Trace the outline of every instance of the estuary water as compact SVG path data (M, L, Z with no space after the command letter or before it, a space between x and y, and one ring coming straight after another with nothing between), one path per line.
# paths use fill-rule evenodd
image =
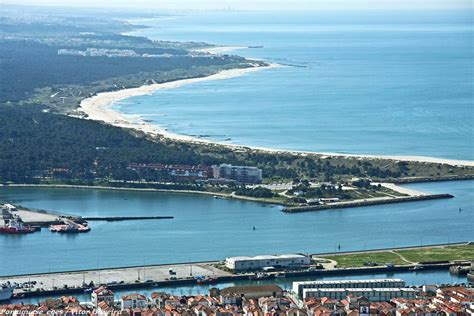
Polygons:
M133 116L139 116L178 134L191 135L228 143L276 148L323 152L437 157L470 160L474 160L473 127L473 98L474 84L472 11L382 12L378 11L334 12L289 12L285 13L223 12L176 14L137 22L151 27L132 33L158 40L185 41L202 41L220 45L243 46L264 46L260 48L237 49L233 53L243 56L288 65L284 67L262 71L231 79L196 83L169 90L160 90L152 95L130 98L115 105L116 109Z
M421 155L458 159L473 159L473 121L472 98L473 85L471 12L402 13L359 12L341 16L336 13L290 13L277 16L268 14L219 12L212 13L172 15L140 22L152 27L134 33L155 39L203 41L227 45L261 45L265 47L236 50L239 55L290 65L227 80L203 82L125 100L115 105L119 110L131 115L138 115L179 134L196 135L230 143L299 150L369 154L404 155ZM227 256L299 252L331 252L340 244L343 251L474 240L474 181L407 185L417 190L435 193L452 193L455 199L427 201L296 214L281 213L280 207L194 195L94 190L0 187L0 202L10 202L30 207L83 216L170 215L176 217L171 220L121 222L91 222L92 232L85 234L65 236L44 231L24 236L0 235L0 275L221 259ZM445 272L438 274L424 274L427 283L454 282Z
M0 235L0 275L110 267L211 260L222 260L227 256L302 252L306 253L331 252L340 244L343 251L465 241L474 240L474 181L459 181L407 185L407 187L431 193L451 192L456 198L445 200L438 200L294 214L284 214L279 206L272 207L246 201L216 199L206 196L179 194L124 191L0 187L0 202L10 202L28 207L84 216L170 215L176 218L169 220L128 221L120 222L91 222L91 233L72 235L54 234L45 229L40 232L23 236Z
M222 283L210 285L199 285L179 286L161 287L135 290L133 291L150 297L152 292L160 291L177 295L187 295L208 294L210 288L214 287L221 288L232 286L255 284L276 284L286 290L291 290L292 286L292 282L321 279L322 280L360 279L389 278L399 278L406 281L406 284L410 286L418 286L428 284L459 284L466 283L466 276L451 275L447 270L432 270L430 271L408 272L365 274L348 276L312 277L307 278L299 277L278 278L270 280L252 281L248 280ZM41 297L35 298L24 298L10 301L14 303L34 304L45 299ZM91 301L90 294L83 294L81 295L75 295L81 301ZM121 290L119 291L114 291L116 298L126 294L130 294L130 290Z

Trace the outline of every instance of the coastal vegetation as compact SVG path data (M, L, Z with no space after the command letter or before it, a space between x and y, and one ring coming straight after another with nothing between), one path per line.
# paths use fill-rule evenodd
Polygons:
M0 123L2 127L0 131L0 154L1 164L0 177L2 182L38 183L48 178L60 181L81 181L85 183L98 179L123 180L127 181L142 180L137 173L126 168L130 162L200 165L212 165L226 162L236 165L252 165L262 168L264 177L268 181L290 180L296 177L338 181L355 177L367 177L389 181L397 178L412 177L465 177L473 174L472 168L425 163L411 162L402 163L390 160L376 159L366 160L357 158L339 157L323 157L316 155L300 155L288 153L270 153L251 149L235 150L221 146L197 144L160 139L151 139L146 135L103 124L48 112L46 107L21 105L2 105L0 109ZM147 180L152 181L170 180L157 173Z
M82 100L97 93L181 79L207 76L223 70L265 65L263 61L251 61L241 57L224 55L217 56L193 52L209 44L202 43L181 43L150 40L146 38L122 35L121 33L139 27L100 15L70 17L63 14L55 15L53 24L50 17L35 16L34 23L30 23L29 16L14 19L8 14L2 13L0 44L0 82L1 88L0 99L0 183L97 185L216 192L258 198L283 200L275 191L264 188L247 188L239 185L207 186L197 183L192 179L178 179L162 172L138 172L128 168L130 163L150 163L211 166L224 163L262 168L263 183L288 182L296 179L334 184L317 187L301 185L302 197L289 192L287 202L292 203L302 198L338 197L344 199L375 197L394 193L382 188L370 186L370 181L393 182L474 178L474 167L432 163L284 152L273 152L244 147L234 148L221 145L173 140L162 137L153 137L142 132L112 126L71 116L81 116L76 110ZM354 178L362 179L357 191L344 191L340 186Z

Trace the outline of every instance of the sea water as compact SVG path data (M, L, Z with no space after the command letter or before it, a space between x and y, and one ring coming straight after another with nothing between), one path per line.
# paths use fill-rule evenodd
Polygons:
M138 115L175 133L228 143L276 148L323 152L417 156L428 156L470 160L474 159L473 132L473 90L474 92L472 11L429 11L409 12L356 11L352 12L280 12L276 13L242 12L216 12L175 14L137 22L151 27L132 33L157 40L200 41L221 45L246 46L261 45L265 47L234 50L234 54L261 59L287 66L258 72L231 79L196 83L169 90L160 90L150 96L134 97L120 102L114 107L127 114Z

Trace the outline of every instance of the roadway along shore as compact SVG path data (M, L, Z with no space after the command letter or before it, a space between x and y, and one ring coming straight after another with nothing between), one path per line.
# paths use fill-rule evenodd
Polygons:
M147 288L164 286L194 284L198 282L195 276L202 276L214 279L216 283L240 280L248 280L256 274L252 273L243 273L237 274L218 268L220 261L209 261L205 262L198 262L152 265L84 270L18 275L4 276L0 277L0 283L7 282L22 284L34 284L31 288L15 289L16 297L28 297L75 293L81 293L87 288L101 284L106 284L115 289ZM289 271L285 271L285 277L344 275L384 272L409 271L416 264L407 264L391 266L336 268L333 262L328 262L323 269L309 269ZM462 246L470 245L468 242L458 243L370 250L364 251L325 253L314 254L310 256L315 259L330 255L345 255L365 253L404 250L427 250L439 248ZM446 262L423 265L424 269L448 269L453 264ZM270 277L275 277L275 274L270 274Z

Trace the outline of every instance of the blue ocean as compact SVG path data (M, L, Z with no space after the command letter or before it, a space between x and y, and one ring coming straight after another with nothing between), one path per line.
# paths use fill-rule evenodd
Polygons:
M236 50L236 54L288 65L227 80L209 81L157 92L153 95L128 99L116 105L123 113L140 115L179 134L204 136L208 139L238 144L302 150L370 154L419 155L473 160L473 82L471 13L457 11L412 13L355 12L295 13L222 12L173 14L136 22L152 26L134 33L156 39L186 41L202 41L224 45L265 47ZM221 260L227 256L301 252L337 252L337 244L344 251L469 241L474 240L474 180L409 184L408 188L430 193L452 193L455 198L295 214L282 213L279 206L269 206L246 201L214 199L208 196L148 192L4 187L0 188L0 200L29 207L82 216L168 215L176 217L171 220L113 223L91 222L91 233L75 235L57 235L45 230L34 235L0 235L0 275L205 260ZM445 272L396 274L412 284L462 282ZM15 264L5 254L14 253Z
M287 65L279 68L257 72L226 80L210 81L192 84L175 89L158 91L151 96L134 97L115 104L116 108L127 114L138 115L175 133L235 144L309 151L366 154L425 156L470 160L474 160L473 131L473 48L472 11L447 11L391 12L371 11L262 13L261 12L219 12L167 14L153 19L137 21L151 27L132 33L158 40L187 41L203 41L218 45L245 46L264 46L260 48L237 49L231 53L251 58L256 58Z

